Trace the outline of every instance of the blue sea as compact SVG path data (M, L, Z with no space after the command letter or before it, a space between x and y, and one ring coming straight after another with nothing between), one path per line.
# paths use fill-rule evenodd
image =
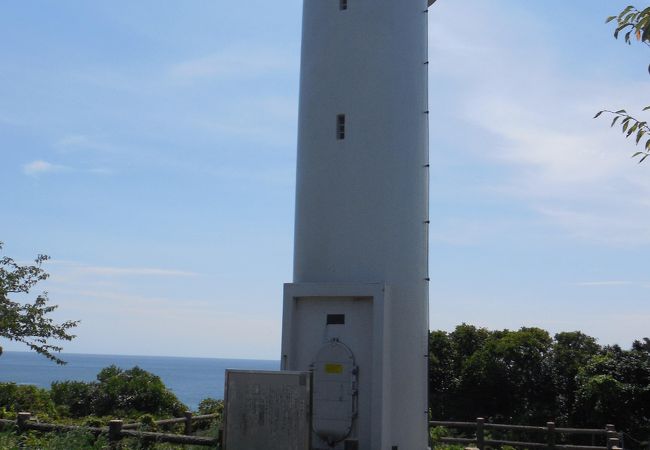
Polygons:
M126 369L136 366L158 375L183 403L195 410L202 399L209 397L223 399L225 373L225 369L264 370L279 370L279 361L200 358L139 356L77 354L64 354L60 357L69 363L64 366L60 366L35 353L6 351L0 357L0 382L14 382L20 384L30 384L49 389L51 382L68 380L83 381L93 381L102 368L113 365Z

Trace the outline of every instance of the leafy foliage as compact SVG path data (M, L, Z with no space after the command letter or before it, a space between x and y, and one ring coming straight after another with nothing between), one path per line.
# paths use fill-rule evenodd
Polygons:
M46 255L38 255L34 265L20 265L13 259L7 256L0 257L0 337L27 345L30 349L61 365L66 363L53 353L62 351L62 346L51 344L51 339L66 341L72 340L75 336L67 332L78 325L78 321L66 321L62 323L55 323L50 315L58 306L49 304L46 291L39 295L33 303L19 303L10 299L8 295L27 295L36 284L48 278L49 274L42 269L42 264L50 258ZM0 251L4 243L0 242ZM2 350L0 346L0 355Z
M117 414L121 412L127 414L132 411L157 415L171 415L180 416L187 409L165 385L159 377L136 366L131 369L125 371L115 366L111 366L102 370L97 376L98 383L92 406L94 414L99 415Z
M606 113L613 116L611 127L613 127L618 123L625 138L634 137L637 147L645 137L645 142L642 146L642 149L633 154L633 158L639 157L639 163L643 162L650 154L650 129L646 121L641 121L631 116L624 110L612 111L604 110L598 112L594 118L598 118L601 114ZM643 112L650 110L650 106L643 108Z
M30 385L18 385L14 383L0 383L0 407L6 411L10 412L12 416L21 411L29 411L50 417L56 415L55 406L47 390Z
M556 405L559 415L557 419L564 422L569 421L569 417L575 406L575 398L577 387L577 377L583 367L600 351L600 347L594 338L577 331L573 332L565 332L556 334L550 363L553 373L553 378L556 391Z
M628 6L617 15L608 17L605 23L616 22L617 25L613 35L617 39L622 32L626 43L631 44L633 38L650 46L650 7L640 10L631 5Z
M66 450L98 450L108 448L108 441L106 436L102 435L95 437L93 434L81 431L75 431L66 433L44 433L31 432L21 435L11 432L7 432L0 434L0 448L5 449L20 449L18 448L31 449Z
M92 415L94 413L93 404L93 400L96 395L97 388L96 384L78 381L64 381L60 382L52 382L50 393L52 399L59 409L62 415L72 417L83 417Z
M188 409L165 385L159 377L138 367L127 370L123 370L112 365L100 371L95 382L70 381L54 382L49 390L27 385L17 385L13 383L0 383L0 409L12 415L20 411L25 411L55 419L83 419L87 422L96 425L103 423L100 417L141 418L144 414L156 417L180 417ZM220 401L213 400L205 404L217 408Z
M522 328L516 331L506 330L493 331L463 324L451 332L431 331L430 336L429 400L433 418L437 420L473 420L477 417L484 417L489 420L538 425L552 419L561 425L580 427L602 427L607 423L612 423L640 438L647 439L650 435L650 424L647 419L650 415L650 339L635 341L629 351L616 346L600 347L594 338L577 331L556 334L553 338L546 331L536 328Z
M591 359L587 365L581 369L578 375L578 385L575 414L588 424L592 424L602 420L606 420L615 423L624 429L632 430L646 440L650 434L650 424L647 419L650 415L650 354L647 337L644 342L636 341L631 350L623 350L617 346L605 347L601 354Z
M615 22L616 26L613 36L617 39L622 35L624 40L627 44L631 44L635 39L640 42L650 46L650 7L640 10L631 5L621 11L618 15L608 17L606 23ZM594 118L597 118L604 113L614 117L610 126L613 127L618 123L625 138L634 137L637 147L645 138L645 141L640 150L633 154L633 158L639 158L639 163L643 162L650 154L650 129L646 121L640 120L628 114L626 110L622 109L617 111L603 110L598 112ZM644 112L650 110L650 106L643 108Z
M206 398L201 401L198 406L198 412L200 415L217 414L221 415L224 409L224 405L223 400L220 400L212 398Z
M116 417L138 421L142 431L155 431L160 427L154 422L160 418L181 416L187 409L163 383L158 376L137 367L127 370L112 365L100 371L95 382L66 381L52 383L51 390L0 382L0 418L15 419L17 411L28 411L43 421L105 428L110 419ZM105 433L98 436L82 431L62 433L43 433L32 431L20 434L5 430L0 436L0 448L21 448L74 450L107 448L108 444ZM124 438L120 448L174 450L178 445L141 441L136 438ZM217 438L221 416L211 421L202 421L193 425L193 433L200 436ZM208 398L199 403L199 414L223 413L223 400ZM183 448L200 450L200 446L186 446ZM176 425L176 432L183 427ZM167 432L167 427L161 430Z

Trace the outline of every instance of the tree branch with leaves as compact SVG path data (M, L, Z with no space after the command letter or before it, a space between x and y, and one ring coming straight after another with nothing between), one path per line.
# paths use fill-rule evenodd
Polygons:
M54 353L59 353L63 348L59 345L54 344L50 341L70 341L77 336L69 334L69 330L77 326L80 321L66 321L62 323L56 323L49 315L59 306L48 304L48 297L47 292L40 293L33 303L22 303L12 300L9 296L29 294L36 284L47 279L49 275L42 267L43 263L50 259L48 255L37 255L33 265L20 265L14 259L7 256L0 257L0 337L12 341L24 344L32 350L59 364L66 364ZM0 252L4 244L0 241ZM3 352L0 346L0 354Z
M621 127L622 132L626 138L634 136L637 147L645 137L646 140L641 151L636 152L631 156L634 158L639 157L639 163L641 163L650 156L650 129L646 121L641 121L631 116L624 110L612 111L608 110L599 111L594 117L597 118L604 113L609 114L614 116L611 125L612 128L618 123ZM643 112L650 110L650 106L643 108Z
M625 42L630 46L634 40L650 46L650 7L640 10L630 4L617 15L608 17L605 23L616 22L616 27L613 35L617 39L622 35ZM613 116L611 127L618 125L626 138L634 137L637 147L645 139L640 151L635 152L632 157L639 158L639 164L650 156L650 129L647 121L640 120L631 115L626 110L622 109L617 111L607 110L599 111L594 118L598 118L603 114ZM650 110L650 106L643 108L643 112Z
M608 17L606 23L616 21L617 26L614 32L614 36L617 40L621 32L623 32L624 39L627 44L631 45L633 36L638 41L650 46L650 7L640 10L630 5L617 15Z

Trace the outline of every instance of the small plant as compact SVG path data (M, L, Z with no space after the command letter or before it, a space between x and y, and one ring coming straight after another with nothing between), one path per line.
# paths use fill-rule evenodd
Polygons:
M157 425L155 422L156 419L150 414L145 414L141 416L140 415L139 421L141 425L142 426L140 428L144 431L157 431L158 429Z
M96 428L100 428L107 425L106 424L104 420L103 422L100 418L96 417L90 416L84 420L83 425L89 427Z
M441 426L437 426L435 427L431 427L429 430L429 434L430 438L433 443L440 441L441 438L449 436L449 430L445 427Z
M220 400L212 398L204 398L199 404L198 409L198 413L202 415L213 414L217 414L222 415L224 407L223 400Z

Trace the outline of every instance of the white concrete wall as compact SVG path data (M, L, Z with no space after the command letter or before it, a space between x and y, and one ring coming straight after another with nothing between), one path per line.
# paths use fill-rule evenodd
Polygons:
M427 0L348 0L348 10L339 11L339 0L304 0L298 150L294 271L294 283L385 282L391 288L390 335L391 416L389 436L399 450L421 450L426 448L428 291L427 270L428 194L427 39ZM346 114L346 139L336 140L336 114Z

